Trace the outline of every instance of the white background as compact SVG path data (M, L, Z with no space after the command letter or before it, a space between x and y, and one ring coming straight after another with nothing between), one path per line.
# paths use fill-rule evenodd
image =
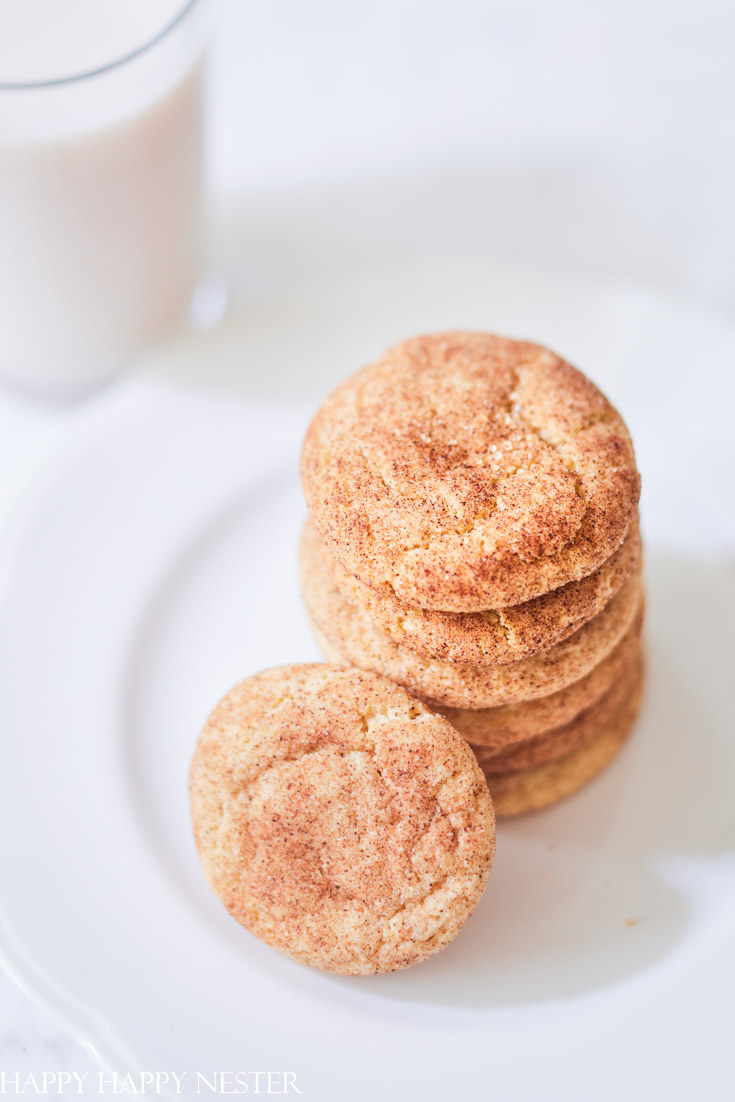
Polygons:
M266 3L226 0L221 13L229 31L218 44L213 94L212 165L218 188L250 199L249 240L254 260L265 267L274 242L258 233L258 218L275 206L285 210L276 244L301 235L307 213L323 222L327 248L339 237L343 263L355 262L357 250L470 250L576 275L622 277L681 289L735 309L735 68L732 62L735 8L725 0L489 0L372 0L367 4L322 0L270 0Z
M735 8L724 1L591 0L505 0L495 3L464 0L373 0L366 4L320 0L221 0L212 68L209 164L215 222L235 221L241 288L256 295L278 285L353 273L397 259L467 253L499 263L527 265L587 279L620 278L681 291L731 312L735 311L735 221L732 210L735 158L735 67L732 62ZM0 983L0 1067L10 1070L93 1069L90 1060L2 979ZM0 503L10 503L64 426L65 415L4 395L0 401Z

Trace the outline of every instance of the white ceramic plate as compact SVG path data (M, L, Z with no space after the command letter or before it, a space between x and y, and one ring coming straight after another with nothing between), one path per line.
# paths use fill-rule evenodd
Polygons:
M283 303L230 319L221 332L168 351L160 374L128 380L79 417L70 443L6 534L0 576L4 594L0 624L2 767L0 774L0 950L9 972L111 1069L187 1072L183 1095L195 1098L195 1072L291 1071L305 1096L320 1100L492 1098L596 1102L726 1096L735 959L735 859L732 625L733 617L730 416L735 335L728 326L692 309L633 291L570 289L467 269L339 288ZM346 980L302 969L260 944L231 920L204 883L190 836L186 791L187 766L200 724L218 697L240 677L272 664L317 658L298 596L294 550L303 513L296 463L308 407L251 394L281 387L287 379L316 393L402 332L455 322L545 337L594 375L623 410L635 437L645 481L643 516L647 545L649 682L636 737L602 778L556 809L500 826L496 862L481 907L449 949L417 969L384 977Z

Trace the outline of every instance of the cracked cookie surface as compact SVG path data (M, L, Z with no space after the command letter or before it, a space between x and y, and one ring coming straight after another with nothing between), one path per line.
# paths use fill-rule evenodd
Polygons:
M319 535L312 521L307 520L302 536L304 543L318 549L337 586L346 598L359 607L377 627L395 642L425 657L448 662L472 665L494 665L514 662L548 648L566 638L601 611L632 573L640 569L642 550L637 516L620 547L592 574L524 603L502 609L477 612L455 613L413 608L401 605L391 593L377 591L346 572Z
M453 612L482 611L521 603L594 572L619 547L635 515L640 487L631 441L621 417L597 388L571 365L541 346L482 333L454 332L405 340L337 388L317 412L308 431L302 453L302 479L307 503L321 536L348 573L408 606Z
M447 945L476 906L483 892L494 853L494 815L484 777L468 745L449 723L385 679L356 670L313 664L272 669L241 682L215 707L197 743L190 774L191 813L197 847L209 883L233 916L263 941L304 964L349 975L385 972L414 965Z
M368 617L339 592L317 549L302 542L300 552L301 589L318 643L329 661L340 661L386 676L435 708L484 709L538 698L554 693L584 677L616 647L634 621L642 603L642 589L639 572L633 574L601 612L566 639L545 651L513 663L495 666L478 666L449 663L423 657L396 643L373 626Z

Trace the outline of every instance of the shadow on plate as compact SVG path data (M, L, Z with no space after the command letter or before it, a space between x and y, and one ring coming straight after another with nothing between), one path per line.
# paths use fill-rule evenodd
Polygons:
M648 554L647 687L642 712L631 741L604 775L555 809L499 823L496 861L481 905L450 948L415 969L366 980L337 980L365 997L440 1005L511 1006L570 997L618 983L662 964L711 917L731 881L727 858L735 848L732 793L735 789L735 753L728 721L729 636L726 595L732 583L724 566L653 552Z

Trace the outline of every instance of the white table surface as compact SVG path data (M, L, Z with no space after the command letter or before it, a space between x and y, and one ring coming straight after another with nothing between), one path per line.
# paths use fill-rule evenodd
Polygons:
M519 261L583 278L620 277L684 291L729 311L735 310L735 236L731 189L735 156L731 112L735 82L730 56L735 8L710 0L697 4L623 0L615 5L512 3L478 5L466 0L427 5L416 0L383 0L359 9L320 0L306 7L297 0L255 6L222 0L220 17L228 33L219 36L213 67L211 166L218 218L237 228L227 234L235 291L245 294L310 278L327 278L400 257L465 252L497 261ZM73 410L47 407L0 392L0 524L64 433L73 430ZM0 974L0 1069L9 1072L75 1071L97 1074L93 1060Z

